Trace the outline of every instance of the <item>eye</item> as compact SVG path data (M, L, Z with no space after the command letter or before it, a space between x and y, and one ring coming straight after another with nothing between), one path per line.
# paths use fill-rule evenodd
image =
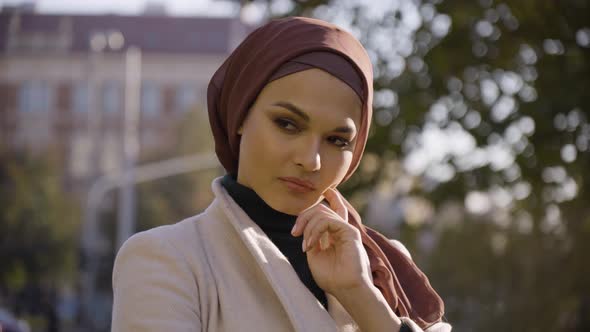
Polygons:
M282 118L278 118L273 121L278 125L276 126L278 126L283 129L290 132L294 132L298 129L295 124L291 121Z
M341 148L348 146L350 143L350 141L344 138L336 136L331 136L333 137L329 137L328 140L338 147L343 147Z

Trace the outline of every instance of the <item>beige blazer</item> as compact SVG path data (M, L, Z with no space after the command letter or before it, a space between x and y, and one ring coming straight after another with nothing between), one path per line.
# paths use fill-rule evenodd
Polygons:
M113 273L113 285L114 297L112 321L112 331L243 331L247 332L306 331L359 331L357 326L335 297L328 295L328 312L300 280L287 259L263 232L233 200L220 183L220 176L211 183L216 198L203 213L172 225L163 226L135 234L125 242L116 257ZM440 322L427 331L450 331L450 325ZM422 331L411 321L414 331Z

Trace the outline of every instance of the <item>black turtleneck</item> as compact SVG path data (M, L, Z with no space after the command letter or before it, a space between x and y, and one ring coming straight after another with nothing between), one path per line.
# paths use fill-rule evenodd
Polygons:
M306 254L301 250L302 244L303 236L295 237L290 234L291 230L295 223L297 216L286 214L276 210L271 207L253 190L237 182L235 175L226 174L221 180L221 183L230 195L236 202L246 213L266 234L278 248L287 258L295 270L300 279L322 304L327 310L327 299L325 293L316 283L308 266Z

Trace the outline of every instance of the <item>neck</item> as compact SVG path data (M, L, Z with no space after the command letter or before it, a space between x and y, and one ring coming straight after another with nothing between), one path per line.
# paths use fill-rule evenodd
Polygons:
M267 204L254 190L239 183L235 175L231 174L227 174L222 178L221 183L237 204L245 211L247 215L263 229L284 232L290 232L296 220L297 216L284 213L274 209Z

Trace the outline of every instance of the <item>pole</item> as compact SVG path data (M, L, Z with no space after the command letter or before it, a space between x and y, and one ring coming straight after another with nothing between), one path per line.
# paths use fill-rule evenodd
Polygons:
M88 260L85 272L84 285L82 289L83 309L85 320L92 330L96 330L100 322L96 317L102 317L96 308L90 304L96 293L96 283L99 266L96 257L104 255L108 246L103 236L93 236L100 233L100 223L99 216L101 203L107 194L114 189L119 189L129 184L125 181L132 180L131 185L151 181L185 173L217 168L221 166L214 153L203 153L160 161L136 167L132 172L135 176L131 179L117 171L105 174L96 180L91 186L86 200L85 217L86 222L83 230L82 239L90 239L83 242L84 253Z
M89 184L99 178L101 171L100 163L102 151L102 110L99 90L101 86L100 70L104 49L106 45L106 39L103 34L99 32L95 32L88 36L89 47L88 60L88 65L87 94L88 99L87 122L87 133L90 143L90 167L87 180ZM94 289L92 286L94 282L92 271L94 262L93 257L95 256L98 241L97 232L93 227L94 223L89 222L88 218L86 217L82 226L82 260L84 264L81 274L81 313L82 321L92 324L93 323L91 311L92 303L94 296Z
M134 183L135 171L134 171L139 151L139 143L138 132L140 105L141 83L141 52L139 48L131 46L127 50L125 56L125 95L124 112L123 141L123 176L124 180L119 192L119 202L117 232L117 250L121 247L125 240L131 236L135 230L135 221L136 193Z

